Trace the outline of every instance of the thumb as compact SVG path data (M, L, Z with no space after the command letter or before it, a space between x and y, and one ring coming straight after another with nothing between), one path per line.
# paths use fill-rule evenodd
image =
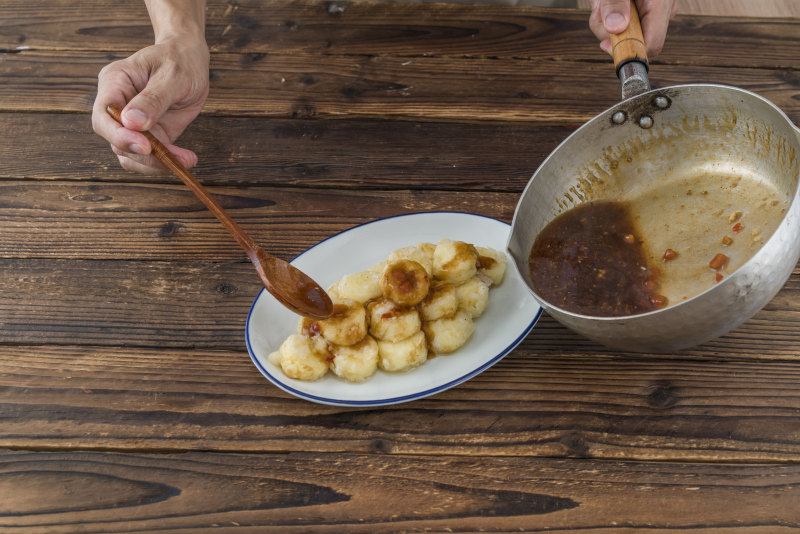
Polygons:
M618 34L626 29L630 20L630 0L599 0L599 11L605 30L610 34Z
M173 102L172 91L166 80L160 80L153 78L148 82L147 86L126 105L122 112L123 125L127 128L139 131L149 130L158 122L161 117L169 108Z

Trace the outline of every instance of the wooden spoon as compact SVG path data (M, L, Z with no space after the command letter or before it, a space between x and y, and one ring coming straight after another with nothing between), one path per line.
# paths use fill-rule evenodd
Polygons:
M265 288L280 302L289 309L301 315L314 319L323 319L332 315L333 307L331 300L325 291L310 277L287 262L269 254L257 245L197 180L173 155L157 138L147 131L142 131L151 144L153 154L171 171L180 178L217 218L246 252ZM112 104L108 106L107 111L116 121L122 124L120 107Z

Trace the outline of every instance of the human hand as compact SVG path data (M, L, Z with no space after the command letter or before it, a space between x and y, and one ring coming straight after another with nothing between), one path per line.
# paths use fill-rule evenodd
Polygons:
M649 59L660 53L663 47L670 19L674 17L677 7L677 0L636 0L636 5L640 16L642 31ZM600 41L600 47L606 52L611 54L610 34L618 34L626 29L630 21L630 0L592 0L592 11L590 17L590 28Z
M188 169L197 163L197 156L191 151L172 144L202 109L209 91L208 71L209 55L204 41L189 43L176 38L166 40L143 49L125 59L111 63L102 69L98 77L98 92L93 106L92 123L95 132L109 141L123 168L147 174L162 174L167 172L163 165L151 154L150 142L139 131L150 130ZM122 109L123 127L107 114L106 109L109 104L118 104Z
M197 157L192 151L171 145L202 109L209 90L209 52L205 40L205 2L198 0L144 0L154 29L155 44L145 48L122 60L111 63L102 69L98 77L98 92L93 106L92 121L94 131L109 141L122 166L127 170L150 174L167 173L166 169L151 153L150 143L140 131L149 130L188 168L196 165ZM122 107L122 126L109 116L106 110L111 103Z

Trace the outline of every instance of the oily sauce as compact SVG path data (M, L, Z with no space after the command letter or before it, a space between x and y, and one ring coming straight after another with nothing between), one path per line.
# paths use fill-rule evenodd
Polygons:
M541 297L552 304L571 312L595 316L626 316L650 311L666 306L666 298L658 294L660 270L649 264L641 240L636 234L634 224L628 208L623 202L604 201L583 204L560 215L550 222L537 237L529 255L529 268L534 288Z

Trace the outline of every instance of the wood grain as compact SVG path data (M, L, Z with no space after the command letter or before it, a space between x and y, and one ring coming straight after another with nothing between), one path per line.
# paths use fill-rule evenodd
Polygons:
M332 189L390 189L521 192L537 167L558 144L574 131L572 127L513 124L503 124L353 120L319 121L209 116L201 116L191 124L178 143L196 152L201 162L192 172L205 184L266 186ZM16 139L0 145L0 177L17 180L66 180L84 182L178 183L174 177L133 174L123 170L103 139L93 133L86 115L0 113L0 125L16 133ZM24 189L11 184L0 200L25 195L32 199L59 190L24 182ZM18 140L35 138L41 141L34 146ZM27 187L38 189L36 193L25 193ZM70 209L64 204L57 209Z
M79 341L88 345L243 348L244 323L251 304L262 288L247 261L226 261L160 262L113 260L70 260L1 259L0 290L0 322L3 343L35 344L42 343L69 344ZM797 300L797 272L794 277L772 302L747 322L731 333L698 349L701 353L724 356L733 355L757 359L799 354L800 315L791 303ZM565 336L566 330L559 328L551 338L536 338L549 350L569 350L580 337ZM602 350L596 344L588 343L583 346L588 351Z
M82 258L121 260L235 261L246 257L211 213L183 185L143 184L105 184L94 182L40 182L9 181L0 183L0 257L11 258L71 259ZM488 192L411 191L296 189L264 187L209 187L210 191L257 242L269 244L271 252L288 260L320 241L356 225L399 214L435 211L454 211L480 214L510 223L518 198L517 194Z
M249 263L226 262L216 263L155 263L115 261L33 260L0 260L3 274L0 286L5 296L0 305L0 324L3 343L72 343L78 341L90 344L161 346L216 346L231 343L242 347L244 322L249 305L261 289L261 284ZM238 317L231 325L218 322L225 310Z
M407 59L389 56L333 56L318 64L313 56L266 54L216 54L211 63L211 92L203 112L218 115L240 115L298 119L357 118L444 121L500 121L578 126L619 101L619 88L612 64L469 58L457 61L447 58L426 57ZM0 65L0 74L6 81L0 88L0 112L89 112L94 98L97 73L110 59L106 53L73 51L67 58L52 52L28 51L8 56ZM651 69L651 82L654 87L700 82L733 85L752 91L772 101L794 120L800 117L800 104L794 97L800 87L800 76L796 70L717 67L679 67L666 65ZM576 83L575 69L580 69L580 83Z
M4 342L35 343L72 343L77 335L90 344L163 344L167 346L204 346L241 347L243 319L260 286L242 252L208 211L180 185L3 182L0 186L2 209L0 232L0 313ZM435 210L467 211L510 221L518 198L514 194L450 192L304 191L255 187L249 188L212 188L213 194L258 242L268 243L272 252L288 260L316 243L347 228L390 214ZM772 351L797 351L796 323L799 319L793 305L799 285L795 276L765 310L730 336L714 343L721 351L758 358ZM347 208L353 205L361 206L357 213ZM763 347L763 340L770 340L770 348Z
M589 10L542 9L536 7L447 3L427 9L423 18L414 2L372 2L360 1L343 3L240 0L236 2L209 0L207 4L207 40L213 52L313 54L416 57L531 58L554 60L611 61L599 48L588 26ZM153 34L145 8L139 4L123 11L108 9L104 0L76 3L64 0L39 3L22 0L6 0L0 6L0 46L13 54L29 50L99 50L126 55L153 43ZM743 19L729 16L678 16L671 22L665 49L655 62L689 65L716 65L779 68L795 65L800 53L800 40L793 19ZM758 55L750 52L764 38L780 41L782 47L759 47Z
M295 532L684 532L780 533L800 530L800 416L800 268L765 309L723 338L674 354L631 354L604 348L570 331L544 313L530 336L502 361L460 386L414 402L382 408L341 408L302 401L273 386L251 362L243 337L247 314L260 285L245 257L215 219L173 177L132 175L121 170L106 143L91 131L90 115L99 69L153 41L143 3L121 7L105 0L36 2L5 0L0 7L0 222L0 531L29 533L178 531ZM388 2L209 0L207 37L212 50L211 99L180 141L201 155L195 174L262 246L286 259L352 225L399 213L440 210L467 211L510 221L520 192L538 165L575 128L619 100L612 64L587 28L588 12L505 6ZM800 119L800 39L796 20L686 16L673 20L665 50L652 64L651 79L657 88L690 81L740 85L772 100L796 122Z
M262 378L244 350L175 349L74 346L36 347L34 359L28 347L0 347L0 417L4 422L0 447L19 448L34 442L38 448L146 451L211 450L215 451L360 453L377 455L449 454L480 458L509 456L714 462L792 462L800 460L800 434L797 359L771 360L646 355L604 354L565 345L558 354L549 354L535 333L516 351L475 379L429 398L385 408L350 408L319 405L291 397Z
M77 521L85 530L111 532L188 529L247 532L331 532L377 533L433 530L467 532L489 531L603 532L647 532L656 522L662 529L717 532L735 529L747 533L789 532L800 523L795 503L800 496L800 470L795 465L769 465L639 464L631 462L591 462L517 458L393 457L354 455L261 455L201 453L153 455L89 452L10 452L0 455L0 486L9 490L0 512L14 509L23 513L3 515L3 525L12 530L25 527L39 532L73 532ZM763 506L753 501L754 494L764 498ZM87 496L94 502L90 509L85 506Z

